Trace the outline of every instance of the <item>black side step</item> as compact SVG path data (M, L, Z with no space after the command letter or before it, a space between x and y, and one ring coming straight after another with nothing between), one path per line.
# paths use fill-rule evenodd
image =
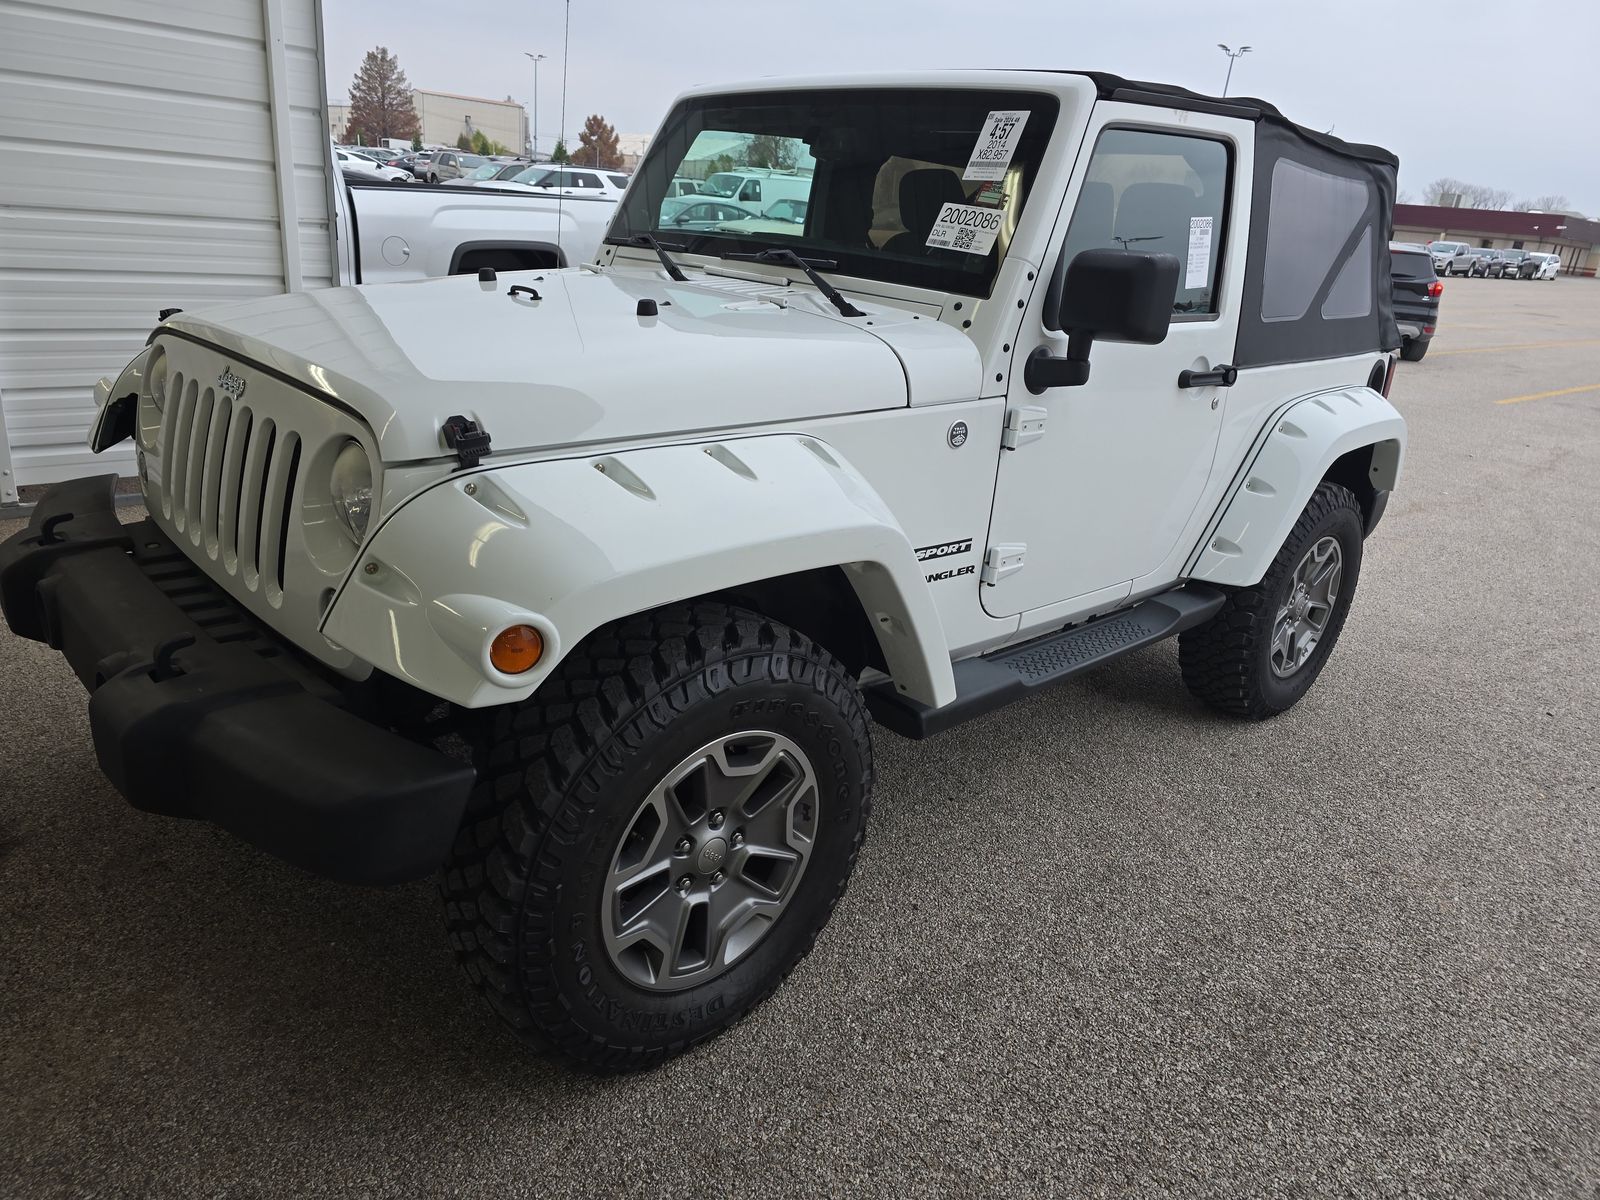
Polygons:
M1128 609L982 657L963 660L953 665L957 696L952 703L935 709L897 693L892 683L879 683L864 692L873 719L895 732L913 739L925 738L963 722L988 713L1037 689L1102 665L1129 652L1208 621L1227 599L1222 591L1202 584L1192 584L1147 600Z

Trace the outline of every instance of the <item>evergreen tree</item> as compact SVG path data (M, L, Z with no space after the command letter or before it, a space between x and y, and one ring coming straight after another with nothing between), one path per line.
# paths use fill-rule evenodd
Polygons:
M350 108L346 138L359 136L364 144L376 145L386 138L417 138L420 131L409 84L395 57L384 46L368 51L350 87Z
M564 139L558 139L550 157L550 161L557 163L566 163L570 161L570 157Z
M576 164L605 169L620 169L623 163L616 131L600 114L592 114L587 118L579 136L580 148L574 157Z

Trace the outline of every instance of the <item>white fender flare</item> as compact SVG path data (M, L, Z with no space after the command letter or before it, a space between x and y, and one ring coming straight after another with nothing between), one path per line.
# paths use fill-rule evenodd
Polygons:
M701 444L681 444L458 473L412 497L386 516L323 618L323 634L376 667L466 708L508 703L530 695L582 638L609 621L673 602L809 569L842 566L878 638L897 688L932 707L953 701L955 688L942 625L910 542L883 501L841 454L809 436L778 434ZM489 644L510 624L531 624L543 634L546 649L537 666L523 675L503 675L489 663Z
M1187 577L1223 585L1248 586L1260 582L1311 496L1337 459L1352 451L1373 446L1369 477L1377 491L1392 490L1399 476L1406 434L1405 420L1381 393L1365 386L1321 392L1296 399L1276 411L1261 432L1184 571Z

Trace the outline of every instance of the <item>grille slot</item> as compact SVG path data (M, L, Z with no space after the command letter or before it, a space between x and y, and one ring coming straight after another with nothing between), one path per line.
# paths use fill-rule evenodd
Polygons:
M248 588L255 591L260 585L259 558L262 510L265 502L275 434L275 423L270 419L262 419L253 432L247 452L240 490L240 511L237 535L240 574Z

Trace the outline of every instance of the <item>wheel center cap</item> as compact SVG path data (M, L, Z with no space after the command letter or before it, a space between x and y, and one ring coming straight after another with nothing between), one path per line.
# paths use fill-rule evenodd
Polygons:
M702 873L710 873L719 869L727 857L728 845L725 839L717 837L705 843L701 848L696 858L696 869Z

